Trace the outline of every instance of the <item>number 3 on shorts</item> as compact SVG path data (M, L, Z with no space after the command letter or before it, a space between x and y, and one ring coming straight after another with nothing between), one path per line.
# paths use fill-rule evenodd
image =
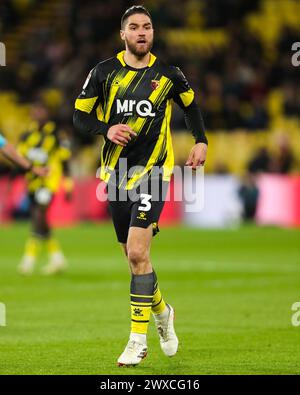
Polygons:
M143 204L138 207L139 212L140 211L149 211L151 208L151 203L150 201L152 197L152 195L146 194L141 194L140 196L141 200L141 204Z

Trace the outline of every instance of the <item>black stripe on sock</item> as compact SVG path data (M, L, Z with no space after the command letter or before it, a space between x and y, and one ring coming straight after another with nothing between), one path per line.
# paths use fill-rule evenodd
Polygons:
M157 304L153 305L152 304L152 308L157 307L162 301L162 296L160 300Z
M142 302L152 304L153 300L153 298L145 297L137 297L131 296L130 299L132 302ZM148 306L143 306L146 307Z
M137 323L149 323L149 320L139 320L141 321L132 319L130 320Z
M141 307L143 308L148 307L152 307L152 303L150 301L146 306L145 304L141 304L137 303L131 301L131 306L137 307Z

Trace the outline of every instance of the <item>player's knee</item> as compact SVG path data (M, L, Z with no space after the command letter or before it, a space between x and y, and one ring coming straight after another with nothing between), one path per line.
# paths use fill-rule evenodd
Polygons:
M133 266L138 266L147 262L148 260L148 256L146 252L143 248L135 247L130 247L132 248L128 248L127 253L128 259Z

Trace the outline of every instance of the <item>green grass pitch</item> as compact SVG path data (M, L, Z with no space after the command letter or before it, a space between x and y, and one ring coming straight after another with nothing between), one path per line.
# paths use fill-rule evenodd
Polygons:
M60 229L56 231L70 263L68 273L55 277L43 277L39 272L42 264L46 263L44 254L34 276L26 278L19 276L16 271L28 230L27 225L14 225L0 228L0 302L5 303L7 311L7 327L0 327L0 374L224 374L300 374L300 328L291 325L292 304L300 299L300 230L246 227L236 230L218 231L196 230L182 227L162 229L161 233L153 240L152 261L157 272L161 289L165 298L176 308L176 328L180 343L178 354L170 360L162 354L152 320L150 324L148 343L149 352L147 358L136 368L120 368L116 366L116 360L127 342L130 324L129 319L129 274L126 262L115 239L113 228L111 224L99 225L84 224L70 229Z

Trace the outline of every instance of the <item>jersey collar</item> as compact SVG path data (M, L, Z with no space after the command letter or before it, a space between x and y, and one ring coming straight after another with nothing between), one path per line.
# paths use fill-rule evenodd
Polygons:
M116 58L118 59L124 68L126 66L131 67L127 65L124 60L124 56L125 50L124 50L120 52L119 52L116 57L118 57ZM148 64L147 67L151 67L154 63L156 59L156 56L151 53L150 54L150 59Z

